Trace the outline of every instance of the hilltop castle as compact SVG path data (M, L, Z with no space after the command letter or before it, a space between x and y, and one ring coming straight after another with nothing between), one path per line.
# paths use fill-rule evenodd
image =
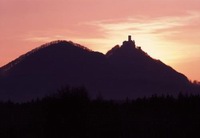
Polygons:
M128 41L124 41L122 44L122 47L127 48L129 48L134 49L132 48L136 49L141 50L141 47L140 46L136 46L135 42L136 41L132 40L131 35L128 35Z
M135 42L136 41L132 40L131 35L128 35L128 41L124 41L122 45L124 47L132 47L136 48Z

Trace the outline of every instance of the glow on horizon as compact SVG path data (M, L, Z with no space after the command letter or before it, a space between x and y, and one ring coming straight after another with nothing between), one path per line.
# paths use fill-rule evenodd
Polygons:
M200 29L199 25L200 21L200 1L196 0L141 0L126 0L122 1L118 0L67 0L69 1L61 0L0 0L0 52L0 67L12 60L30 50L43 44L51 41L60 39L65 40L70 40L74 42L79 43L95 51L99 51L105 53L114 46L118 44L121 45L122 41L126 40L128 35L131 35L138 45L153 58L158 59L171 66L178 71L186 75L189 79L196 80L200 80L200 72L198 69L200 66Z

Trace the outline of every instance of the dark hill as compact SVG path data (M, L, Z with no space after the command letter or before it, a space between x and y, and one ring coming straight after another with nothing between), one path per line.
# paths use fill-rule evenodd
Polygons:
M34 50L18 58L2 68L3 72L3 76L1 79L1 91L0 95L1 99L9 99L20 100L31 99L34 97L40 97L50 92L54 92L54 91L62 86L68 85L77 86L81 85L86 86L95 82L94 80L100 81L101 76L97 75L100 71L106 74L106 72L103 72L105 64L105 57L103 54L86 49L86 48L71 42L63 41L55 41L57 42L52 42Z
M153 59L138 47L135 46L135 42L129 37L129 40L124 42L122 46L117 46L112 49L105 55L99 52L95 52L75 43L66 41L56 41L44 45L31 51L6 65L0 69L1 76L0 77L0 100L5 100L10 99L16 101L24 101L32 99L32 98L41 97L55 91L63 86L69 85L72 86L84 86L89 90L89 94L94 97L100 94L107 99L123 99L127 97L132 98L147 96L157 93L158 94L176 94L186 89L190 84L187 78L170 67L162 63L161 61Z

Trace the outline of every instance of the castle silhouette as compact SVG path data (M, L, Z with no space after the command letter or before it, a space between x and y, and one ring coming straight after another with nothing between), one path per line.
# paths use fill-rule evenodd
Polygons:
M141 47L140 46L136 46L135 42L136 41L132 40L132 36L130 35L128 35L128 41L123 41L122 46L122 47L127 48L132 48L141 50Z

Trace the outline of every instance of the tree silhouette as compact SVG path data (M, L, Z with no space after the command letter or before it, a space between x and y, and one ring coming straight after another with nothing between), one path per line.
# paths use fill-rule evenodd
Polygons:
M81 87L78 88L64 87L59 89L57 93L47 96L43 99L39 99L24 103L0 102L0 137L8 138L13 137L18 137L23 138L27 137L48 138L82 137L93 138L111 137L116 138L127 138L138 137L143 138L150 137L148 138L162 137L166 138L171 137L171 138L184 137L199 137L200 113L200 95L186 95L180 93L178 97L174 97L170 95L165 96L154 95L148 98L142 98L134 100L128 99L124 101L110 101L102 99L90 99L85 88Z

